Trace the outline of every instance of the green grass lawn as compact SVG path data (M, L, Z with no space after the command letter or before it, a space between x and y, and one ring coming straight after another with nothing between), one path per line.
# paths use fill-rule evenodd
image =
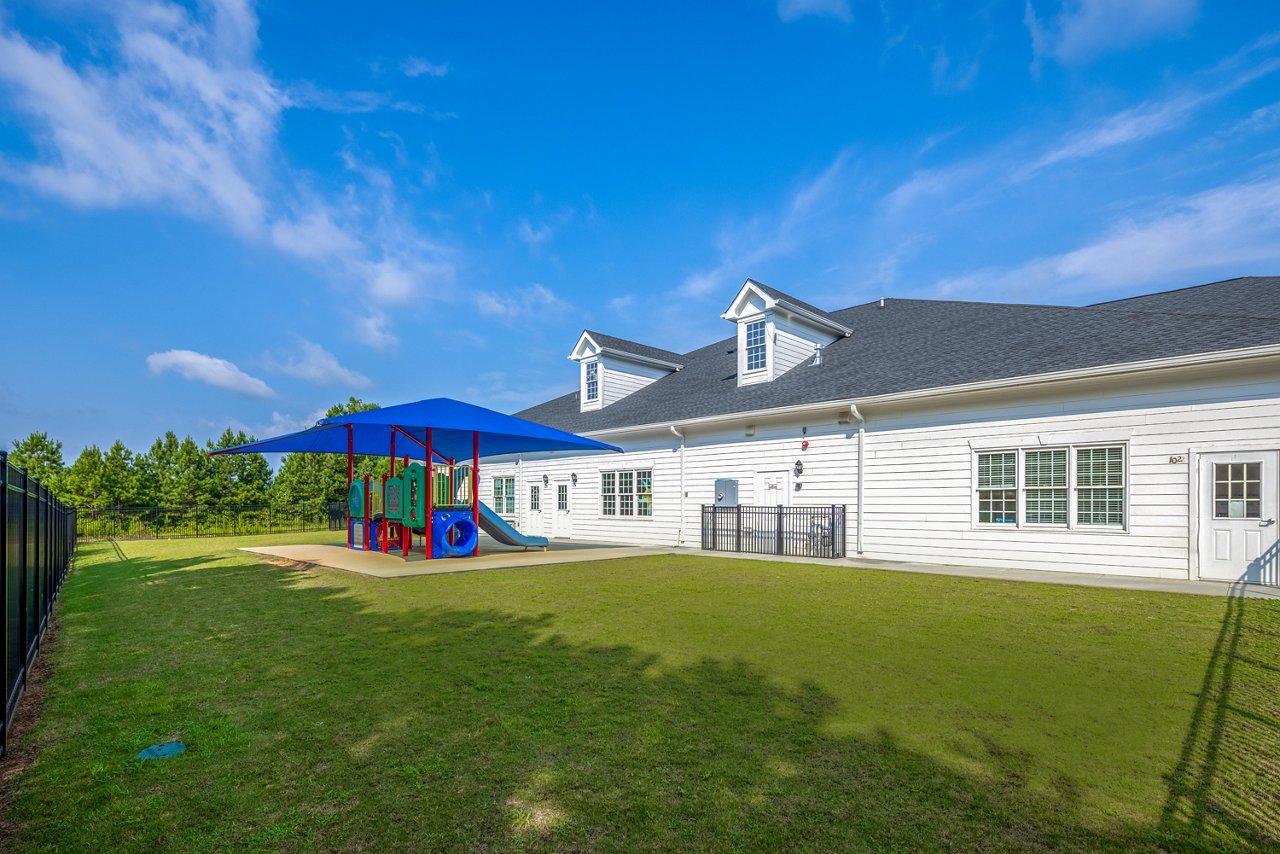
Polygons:
M43 710L19 749L35 759L8 780L9 845L24 850L221 849L928 850L1263 849L1280 845L1280 603L1004 582L714 558L672 556L391 580L271 566L233 548L244 540L96 544L83 548L60 602ZM142 747L172 738L187 742L185 756L143 764L132 757ZM254 543L316 541L305 534L253 539Z

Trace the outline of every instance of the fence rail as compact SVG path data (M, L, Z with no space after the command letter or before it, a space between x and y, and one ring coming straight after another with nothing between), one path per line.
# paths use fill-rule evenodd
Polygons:
M345 507L340 503L311 503L284 507L261 505L166 507L93 507L80 509L77 515L77 532L80 539L88 541L110 539L163 539L251 534L286 533L328 529L337 530L343 527Z
M61 503L38 479L28 476L26 469L11 465L5 452L0 452L0 612L3 616L0 637L0 670L3 674L4 705L3 721L0 727L0 756L7 750L9 731L30 670L48 626L50 612L70 566L76 543L76 509Z
M743 553L831 558L845 557L846 505L789 506L728 506L702 505L701 549Z

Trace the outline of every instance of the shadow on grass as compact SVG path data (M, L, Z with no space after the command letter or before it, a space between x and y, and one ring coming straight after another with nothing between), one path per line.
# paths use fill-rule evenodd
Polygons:
M1188 747L1160 828L1109 827L1084 813L1076 786L1068 779L1048 791L1026 784L1036 758L986 740L983 775L961 773L880 733L864 737L834 737L825 732L837 701L813 684L788 692L743 662L708 660L675 669L632 647L581 646L553 634L554 617L520 618L496 611L369 606L370 586L326 587L314 575L251 564L192 569L192 560L134 560L73 579L71 632L93 632L93 648L64 656L46 716L41 759L23 782L15 812L27 847L336 849L803 850L998 850L1209 849L1226 839L1262 847L1272 832L1232 802L1223 807L1236 823L1213 831L1180 804L1214 803L1221 775L1200 770L1247 757L1246 744L1223 736L1213 748ZM168 737L186 740L188 754L168 763L131 763L132 751Z
M1280 847L1280 609L1273 604L1244 598L1242 584L1233 585L1178 762L1169 777L1169 792L1161 818L1160 831L1170 840L1183 839L1209 849L1240 839L1261 847Z

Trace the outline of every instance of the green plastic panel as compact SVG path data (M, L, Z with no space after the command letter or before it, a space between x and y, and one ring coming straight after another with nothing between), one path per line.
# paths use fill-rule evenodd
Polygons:
M357 479L351 483L348 495L348 507L351 518L364 518L365 499L364 484L363 479Z
M427 496L427 478L425 466L415 462L405 468L402 477L403 481L402 494L403 498L401 516L401 521L412 527L421 527L425 525Z
M388 478L385 489L384 514L389 521L402 521L404 504L403 496L404 482L400 476Z

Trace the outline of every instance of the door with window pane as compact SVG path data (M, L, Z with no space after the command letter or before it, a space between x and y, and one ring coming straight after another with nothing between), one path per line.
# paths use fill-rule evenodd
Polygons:
M570 483L568 479L553 481L555 496L555 506L552 518L552 536L559 538L568 538L572 536L572 519L570 509Z
M1199 573L1201 578L1208 579L1275 584L1280 583L1277 572L1277 452L1255 452L1251 453L1205 454L1200 456Z
M526 524L526 533L543 534L545 524L544 517L543 484L541 478L528 481L526 486L527 494L527 506L528 516Z

